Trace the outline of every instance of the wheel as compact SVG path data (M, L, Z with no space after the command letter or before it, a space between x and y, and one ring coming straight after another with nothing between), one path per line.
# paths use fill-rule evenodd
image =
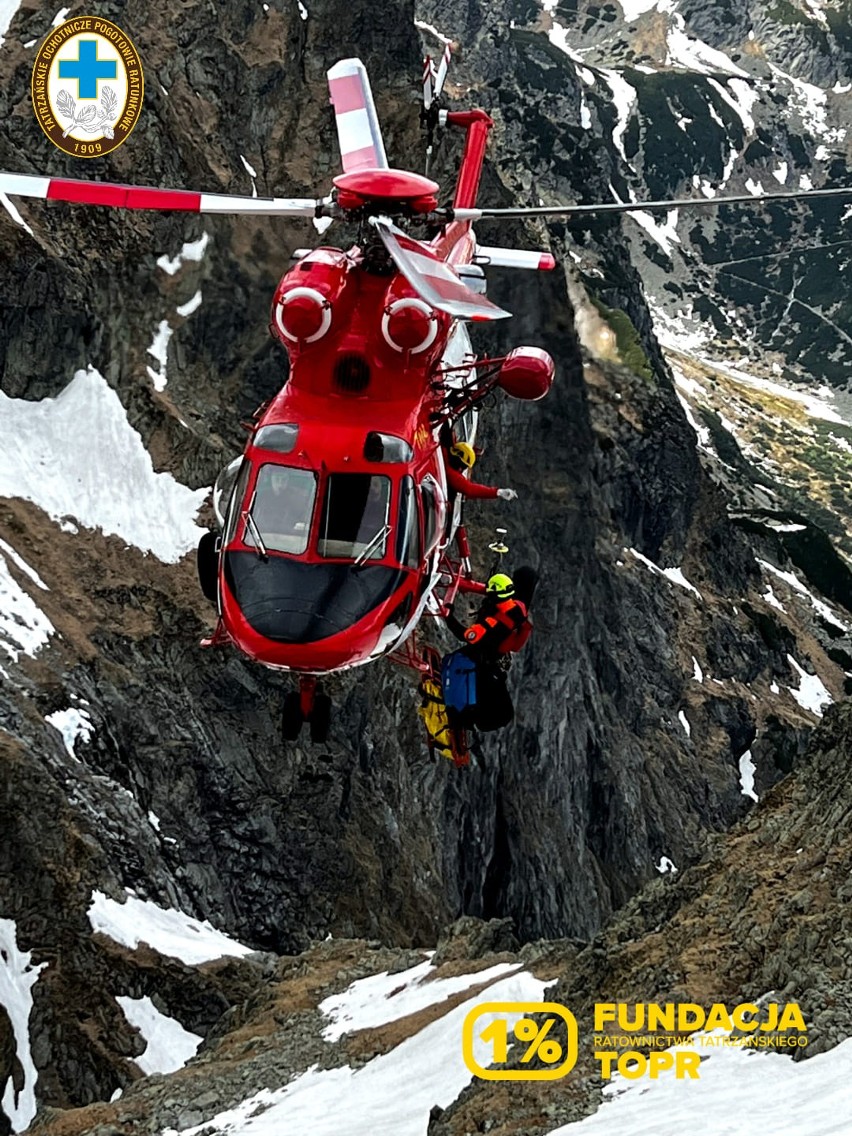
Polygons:
M330 723L332 700L327 694L319 693L314 696L314 705L309 719L311 741L323 744L327 739Z
M303 722L299 693L291 692L285 696L282 714L282 737L284 741L295 741L299 736Z
M216 605L218 601L218 548L219 536L217 532L207 531L200 539L197 550L197 569L199 582L203 595L212 603Z

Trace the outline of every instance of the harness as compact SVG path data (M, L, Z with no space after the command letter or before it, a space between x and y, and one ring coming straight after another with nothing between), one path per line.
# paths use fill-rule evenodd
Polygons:
M493 649L497 654L519 649L513 644L521 638L521 630L524 624L528 622L526 607L522 602L514 598L508 598L497 603L496 607L467 630L464 637L467 645ZM529 637L528 631L522 642Z

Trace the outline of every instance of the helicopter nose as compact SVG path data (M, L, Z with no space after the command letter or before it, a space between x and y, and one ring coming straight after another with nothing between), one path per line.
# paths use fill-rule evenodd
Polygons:
M347 624L340 619L332 619L295 597L285 598L272 598L258 601L242 608L243 615L255 631L263 637L280 643L297 644L308 644L321 641L345 630Z
M319 643L353 627L387 600L407 578L404 570L384 565L355 565L351 563L298 561L282 556L259 557L255 552L229 551L224 556L225 582L243 618L257 635L277 643L294 645Z

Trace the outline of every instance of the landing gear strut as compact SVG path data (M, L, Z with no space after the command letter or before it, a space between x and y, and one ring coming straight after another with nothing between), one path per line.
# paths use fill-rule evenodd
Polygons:
M304 722L309 722L311 742L324 743L327 739L330 723L332 703L328 695L318 690L317 677L308 675L300 675L300 691L290 693L285 697L282 714L282 737L284 741L295 741L299 736Z

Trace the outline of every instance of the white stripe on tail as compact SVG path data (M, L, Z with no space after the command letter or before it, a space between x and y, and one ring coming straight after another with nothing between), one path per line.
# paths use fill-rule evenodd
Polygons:
M330 97L335 111L335 117L344 173L370 169L387 169L388 165L381 133L366 69L361 61L353 58L338 62L327 73Z

